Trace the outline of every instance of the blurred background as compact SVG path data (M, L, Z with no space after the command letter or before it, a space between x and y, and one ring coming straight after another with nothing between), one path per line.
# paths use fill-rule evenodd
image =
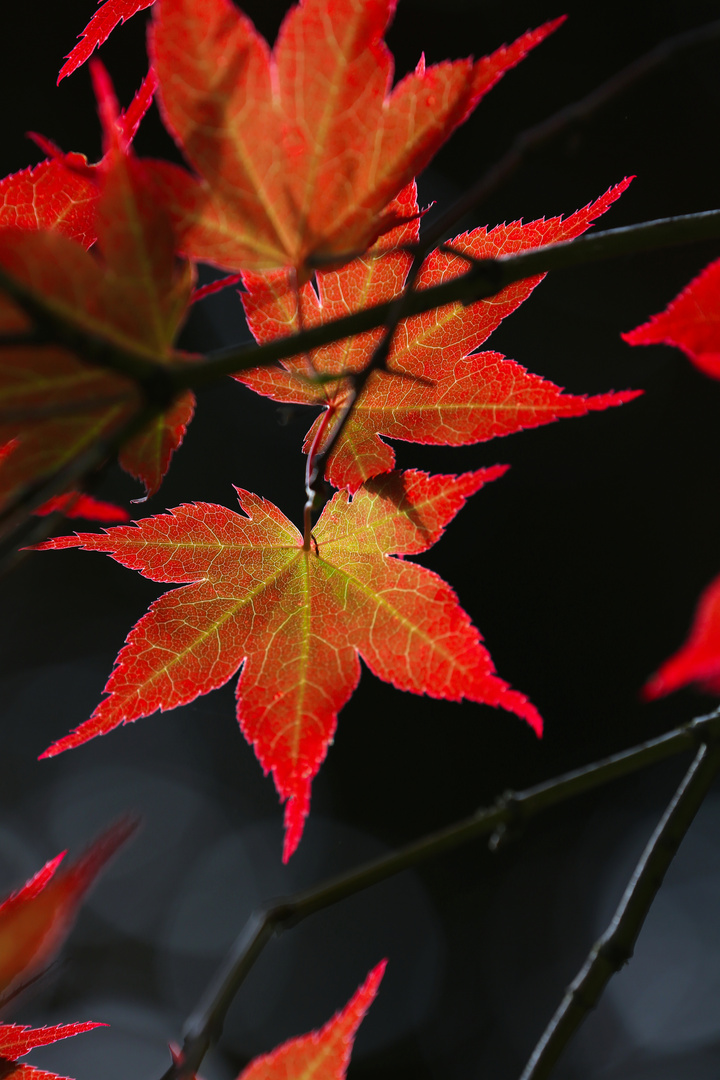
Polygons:
M253 907L449 823L511 788L521 788L661 733L708 709L713 702L688 691L650 706L639 703L639 687L684 638L699 592L720 570L717 423L720 387L668 348L630 349L618 336L659 310L713 257L720 244L711 242L554 275L496 332L489 345L577 394L642 387L646 395L628 406L473 447L435 449L396 443L400 465L449 472L509 461L510 474L474 498L423 562L448 579L485 637L500 674L536 702L547 723L542 742L509 713L403 695L365 672L317 781L305 837L288 867L281 866L281 808L236 725L232 685L177 711L152 717L52 761L35 761L42 749L91 714L127 631L162 589L105 558L78 552L30 555L0 586L4 614L1 676L0 892L9 892L62 848L76 852L115 816L132 809L144 815L144 831L110 868L84 908L62 960L10 1017L28 1023L103 1019L113 1026L33 1053L30 1062L84 1080L156 1080L168 1065L167 1046ZM677 759L545 814L494 856L479 842L317 915L270 944L237 997L219 1046L202 1069L206 1080L231 1080L252 1056L328 1020L383 955L390 961L380 994L358 1036L351 1077L514 1080L595 938L606 926L640 852L688 762ZM514 134L575 100L662 40L718 17L713 0L549 4L549 0L402 0L388 38L402 76L425 50L428 62L486 52L565 10L569 21L495 88L420 179L420 200L444 209L509 146ZM646 924L632 964L614 982L557 1069L558 1080L715 1080L720 1069L720 788L700 812ZM672 60L530 159L464 226L571 213L627 174L638 178L601 223L604 228L717 206L720 41ZM234 504L233 482L264 495L300 520L307 413L283 409L230 381L202 395L196 418L158 496L133 510L139 517L191 499ZM86 67L55 88L56 71L95 8L93 0L38 1L4 11L0 94L3 106L2 176L40 159L24 132L34 130L96 161L100 136ZM195 310L181 344L203 350L249 340L232 290ZM144 14L117 30L101 54L125 103L145 72ZM141 155L178 156L153 110L136 139ZM289 4L278 0L252 0L243 7L271 40ZM142 492L117 469L97 494L126 502Z

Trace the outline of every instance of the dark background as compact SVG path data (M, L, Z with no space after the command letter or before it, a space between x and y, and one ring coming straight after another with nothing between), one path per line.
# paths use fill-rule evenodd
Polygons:
M36 754L90 715L126 633L161 588L103 558L77 552L30 556L3 584L0 888L9 891L61 848L77 850L120 811L141 810L146 829L103 879L82 914L62 962L13 1015L23 1022L106 1019L112 1027L34 1054L30 1061L87 1080L155 1080L168 1064L165 1048L252 906L458 819L510 787L521 788L668 730L712 704L688 691L647 707L637 697L644 679L682 642L700 589L720 571L717 427L720 388L670 348L630 349L618 336L664 306L719 250L717 241L554 275L496 333L490 345L577 394L638 386L646 396L623 408L456 451L397 444L399 463L447 472L510 461L511 473L472 500L424 562L449 579L483 633L501 675L530 696L547 720L542 743L510 714L403 695L365 672L314 787L312 812L301 847L287 869L280 865L281 815L273 789L237 730L231 687L45 763ZM478 843L314 917L269 946L235 1002L222 1042L203 1070L206 1080L230 1080L251 1056L327 1020L384 954L391 959L384 984L359 1037L350 1075L415 1079L516 1078L565 987L613 911L632 866L685 765L677 760L546 814L495 856ZM426 52L428 61L487 51L566 9L569 22L496 87L420 179L420 201L444 208L507 147L514 134L577 98L663 39L718 16L711 1L548 5L548 0L403 0L388 37L402 75ZM556 1072L564 1080L714 1079L720 1070L720 864L718 795L709 798L650 916L631 967L617 979ZM629 173L638 177L601 224L609 226L716 207L720 42L676 58L531 159L466 225L573 212ZM161 491L137 516L193 499L233 503L232 482L266 495L298 521L303 497L301 441L308 419L300 410L290 414L229 381L207 393ZM39 160L24 131L38 130L64 147L98 158L99 138L87 68L54 87L62 57L94 10L92 0L39 1L3 12L1 174ZM182 344L203 350L246 339L238 303L228 294L195 313ZM115 32L101 54L127 103L144 73L144 15ZM287 3L254 0L244 8L272 38ZM174 153L153 114L136 138L140 154ZM140 492L118 469L100 493L126 501Z

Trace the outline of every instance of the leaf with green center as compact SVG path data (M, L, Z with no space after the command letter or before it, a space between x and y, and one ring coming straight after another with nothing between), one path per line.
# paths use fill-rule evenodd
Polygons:
M337 493L325 508L314 530L315 548L305 552L301 534L273 504L247 492L238 492L246 517L221 506L195 503L100 534L83 533L46 541L39 549L82 548L104 552L152 580L184 584L158 599L130 633L106 687L107 696L88 720L42 755L52 756L141 717L186 703L224 684L243 666L237 689L239 723L266 772L271 770L281 799L286 800L284 860L297 848L309 806L310 787L335 732L337 714L355 689L360 675L359 656L376 675L403 690L458 701L464 698L514 711L540 733L542 720L532 704L498 677L481 638L448 585L428 569L392 556L420 553L433 545L470 495L506 470L499 466L459 476L431 476L420 472L390 473L369 482L350 499L346 492Z
M562 20L550 22L480 60L448 61L425 69L424 62L392 88L393 59L382 38L397 0L305 0L288 11L273 51L230 0L163 0L155 11L150 50L159 79L161 112L201 182L174 166L157 166L157 179L183 233L183 250L192 257L231 269L259 269L292 265L305 280L318 260L345 262L398 222L386 206L428 162L499 78L556 28Z
M587 397L569 394L496 352L475 352L508 315L529 296L544 274L511 284L495 296L470 305L454 304L402 321L391 347L386 369L372 374L328 463L326 476L333 485L355 490L362 481L394 467L395 453L380 435L413 442L447 445L465 445L628 402L640 392L630 391ZM367 255L335 271L317 274L318 293L308 283L300 291L302 310L298 310L298 292L292 275L285 271L242 275L246 292L241 294L251 331L260 344L356 312L369 305L388 301L401 293L412 258L392 245L411 244L417 239L418 221L412 221L379 242ZM306 378L314 372L324 375L362 370L368 363L383 333L382 328L328 346L277 367L260 368L235 376L256 391L280 401L322 404L331 413L318 447L322 448L347 397L347 385L343 380L318 387ZM631 181L626 179L595 201L568 217L504 225L463 234L448 242L453 249L475 258L494 257L578 236L617 199ZM417 288L425 288L462 274L469 266L463 257L438 250L429 255L420 272ZM411 216L417 209L414 184L404 190L391 209L399 216ZM318 431L319 419L308 433L305 448L308 452Z

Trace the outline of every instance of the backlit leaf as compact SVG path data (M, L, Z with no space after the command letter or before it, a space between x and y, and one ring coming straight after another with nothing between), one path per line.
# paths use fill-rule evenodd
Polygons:
M66 57L66 62L61 69L57 80L58 84L65 77L70 74L87 61L95 49L104 43L114 29L138 12L151 6L154 0L98 0L99 7L82 33L77 44Z
M398 222L387 206L429 160L491 87L563 21L550 22L473 64L471 59L418 67L392 88L393 59L382 39L397 0L304 0L287 13L273 51L231 0L163 0L154 13L151 51L160 86L160 106L166 123L201 181L175 166L159 166L156 173L165 201L180 222L184 250L193 257L235 270L292 266L304 280L318 259L346 261Z
M648 681L643 690L645 699L654 699L675 691L690 684L695 684L700 690L712 694L720 694L720 578L716 578L704 591L698 603L690 632L683 646L663 664L655 675Z
M107 524L127 522L131 517L125 509L115 504L101 500L77 491L71 491L62 495L53 497L34 511L37 516L47 516L53 513L62 512L67 518L82 518L88 520L102 522Z
M89 165L86 156L78 153L65 153L44 137L33 134L32 138L51 156L45 161L0 180L0 227L10 226L28 230L55 229L89 247L96 239L96 208L100 188L99 165ZM152 100L156 84L155 74L150 70L127 110L118 117L126 142L131 142Z
M189 264L177 262L172 224L151 195L141 163L128 148L134 122L120 119L109 82L97 68L96 79L105 138L105 156L97 170L100 193L94 212L95 250L91 252L56 229L29 231L17 228L0 229L0 268L23 284L69 326L76 326L97 340L160 363L183 358L171 348L192 294L193 274ZM0 349L0 444L10 447L0 466L0 504L7 502L31 483L62 468L94 443L126 424L141 406L141 394L132 380L83 362L68 349L50 346L13 346ZM162 420L127 444L120 456L121 463L144 482L149 493L157 490L171 453L180 442L195 401L189 392L169 411L165 427ZM0 333L16 333L32 328L29 319L11 300L0 297Z
M23 1025L11 1024L0 1024L0 1075L3 1080L72 1080L15 1060L39 1046L43 1046L107 1025L102 1023L89 1022L58 1025L35 1029Z
M325 472L331 484L355 490L362 481L394 467L395 453L380 435L413 442L447 445L465 445L627 402L638 394L632 391L587 397L569 394L497 352L475 352L504 319L528 297L544 274L511 284L495 296L467 306L457 303L408 319L398 329L388 359L388 371L373 372ZM317 274L317 294L310 283L301 289L302 319L298 310L298 293L292 273L281 271L242 275L246 292L241 294L251 332L261 344L394 298L402 291L411 260L408 254L391 246L415 242L419 227L416 219L377 243L375 250L336 271ZM324 405L331 415L318 445L321 449L347 396L347 384L342 380L320 386L307 380L314 372L325 375L364 369L383 333L381 328L312 352L311 356L239 374L236 378L258 392L280 401ZM629 184L627 179L571 216L478 229L454 238L449 245L476 258L493 257L578 236L617 199ZM421 269L418 288L425 288L464 273L468 264L458 256L434 250ZM391 208L399 216L411 216L417 209L414 184L403 191ZM308 435L304 450L309 451L322 419L317 420Z
M6 997L48 965L63 943L74 923L81 901L106 863L137 829L137 820L124 820L113 825L96 839L79 859L59 871L65 852L51 860L19 890L0 903L0 999ZM0 1044L0 1055L7 1056Z
M714 378L720 378L720 259L706 267L667 307L664 311L654 316L646 323L621 336L631 345L664 344L678 346L700 370Z
M237 1080L344 1080L357 1030L376 994L386 966L386 961L382 961L371 971L366 980L344 1008L319 1030L287 1041L268 1054L255 1058L241 1073Z
M498 677L481 638L448 585L428 569L392 556L420 553L434 544L468 497L506 470L499 466L459 476L431 476L420 472L390 473L369 482L350 499L346 492L337 493L325 508L313 532L315 544L306 552L298 529L271 503L247 492L238 491L245 517L224 507L205 503L183 505L170 512L96 534L87 533L47 540L39 549L78 547L104 552L152 580L184 584L159 598L130 633L106 687L107 696L88 720L42 755L52 756L145 715L186 703L224 684L242 667L237 689L239 724L266 772L271 770L285 807L285 860L296 850L309 807L310 787L335 732L337 714L355 689L360 675L359 656L376 675L401 689L451 700L467 699L504 708L525 719L539 735L543 721L532 704Z

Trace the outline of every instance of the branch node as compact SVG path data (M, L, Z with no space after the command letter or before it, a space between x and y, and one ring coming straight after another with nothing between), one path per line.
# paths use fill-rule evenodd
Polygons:
M521 803L517 793L511 790L506 790L496 802L496 809L505 815L501 822L491 835L488 842L488 849L494 853L507 843L517 838L521 833L524 826Z

